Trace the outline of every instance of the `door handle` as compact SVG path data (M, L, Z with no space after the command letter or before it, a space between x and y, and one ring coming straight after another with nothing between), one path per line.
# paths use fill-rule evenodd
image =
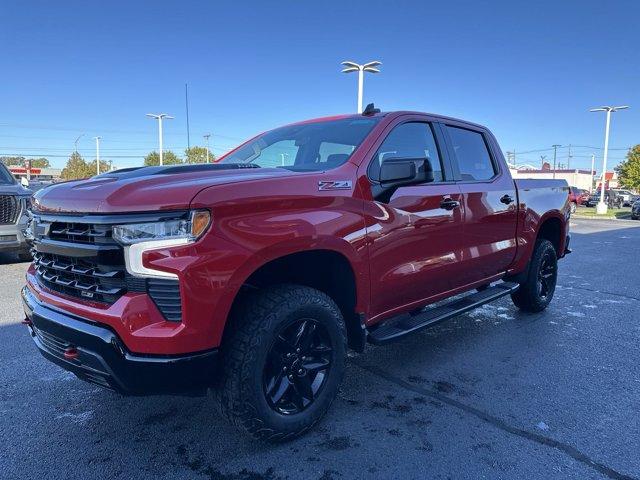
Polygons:
M452 210L459 207L460 203L459 202L448 197L444 197L446 198L443 198L440 204L440 207L447 210Z
M512 197L510 195L506 194L500 198L500 202L507 205L512 203L514 201Z

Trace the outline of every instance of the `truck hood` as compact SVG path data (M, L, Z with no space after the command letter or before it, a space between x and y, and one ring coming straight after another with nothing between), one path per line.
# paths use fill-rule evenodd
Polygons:
M284 169L272 168L253 168L236 164L205 164L199 165L156 167L142 167L115 171L83 180L64 182L47 187L35 193L33 202L36 210L45 213L127 213L164 210L187 209L197 193L206 188L217 185L262 180L271 178L296 175L296 173Z

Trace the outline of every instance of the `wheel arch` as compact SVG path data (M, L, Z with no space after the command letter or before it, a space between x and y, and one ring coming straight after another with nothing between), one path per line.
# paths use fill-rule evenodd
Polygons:
M353 264L353 259L349 258L345 252L325 247L302 250L265 256L260 263L256 264L240 283L236 289L229 313L229 318L249 291L277 284L298 284L314 288L327 294L339 307L345 321L350 348L359 351L364 350L365 334L359 312L364 292L363 281L357 274ZM226 331L229 323L227 318L224 331Z

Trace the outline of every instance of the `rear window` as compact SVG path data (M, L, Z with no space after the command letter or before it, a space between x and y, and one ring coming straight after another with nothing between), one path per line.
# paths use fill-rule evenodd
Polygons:
M460 172L461 180L466 181L476 181L487 180L493 177L496 173L490 154L483 136L481 133L467 129L450 126L446 126L450 138L452 143Z

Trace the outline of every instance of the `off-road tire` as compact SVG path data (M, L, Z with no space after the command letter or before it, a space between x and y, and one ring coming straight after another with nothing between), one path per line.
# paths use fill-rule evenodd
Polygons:
M255 438L272 442L281 442L300 436L313 427L326 413L336 395L344 374L346 362L347 338L344 320L339 308L331 298L322 292L305 286L287 284L270 287L247 294L234 311L223 340L221 351L222 367L214 394L217 398L221 413L234 425L245 431ZM285 415L274 410L268 403L263 387L263 375L266 359L275 338L282 327L296 318L311 318L326 327L332 344L332 362L323 386L312 403L302 411L289 415Z
M521 283L519 289L511 295L513 303L520 309L524 311L533 313L542 311L549 305L554 295L557 278L557 256L556 251L552 243L549 240L541 239L536 242L525 281ZM545 265L548 269L549 263L553 269L553 272L546 295L542 296L539 274Z

